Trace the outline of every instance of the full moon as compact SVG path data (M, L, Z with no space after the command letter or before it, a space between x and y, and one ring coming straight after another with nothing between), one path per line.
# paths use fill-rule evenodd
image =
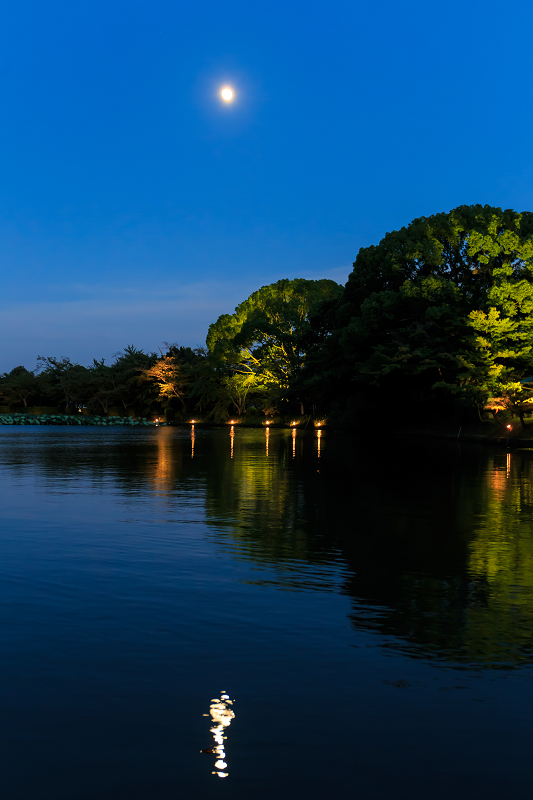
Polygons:
M221 91L221 96L224 101L229 102L232 100L233 96L233 90L229 87L224 87Z

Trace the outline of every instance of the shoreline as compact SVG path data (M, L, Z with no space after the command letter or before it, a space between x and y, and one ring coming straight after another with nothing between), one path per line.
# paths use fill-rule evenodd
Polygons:
M394 434L401 437L413 437L431 439L444 439L449 441L466 442L503 447L510 449L520 447L533 448L533 421L523 426L518 418L506 419L504 424L497 421L488 420L460 425L456 423L438 423L414 426L403 426L394 430ZM508 431L507 425L511 426Z
M235 428L271 430L297 430L301 432L311 432L322 431L334 434L360 435L360 425L355 425L349 429L337 430L320 419L320 424L310 418L297 420L293 422L269 421L267 426L263 420L215 422L166 420L163 415L156 418L110 415L106 416L79 414L41 414L18 412L0 413L0 426L25 426L36 425L124 427L174 427L190 429ZM435 439L495 446L509 449L522 448L533 448L533 420L524 426L517 417L500 422L493 420L488 420L460 425L453 422L441 422L397 426L393 423L388 427L388 431L371 426L366 427L364 438L391 435L398 438Z
M243 422L239 420L215 423L216 422L166 420L163 414L156 418L110 415L109 416L89 415L83 413L75 414L41 414L18 412L0 413L0 425L16 425L20 426L37 425L88 426L99 426L136 427L140 426L163 427L230 428L265 429L275 429L324 430L329 427L325 424L316 424L309 419L305 422L298 420L292 423L255 421Z

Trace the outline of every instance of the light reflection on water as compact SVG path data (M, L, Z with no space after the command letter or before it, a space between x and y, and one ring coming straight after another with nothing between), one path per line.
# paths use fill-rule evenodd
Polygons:
M227 778L229 773L225 771L228 768L227 757L224 744L227 739L227 730L235 716L234 711L232 707L234 702L230 699L228 695L223 691L220 698L215 698L211 701L210 710L213 725L210 729L215 743L213 749L216 758L215 765L215 769L212 773L221 778Z
M0 687L6 687L3 710L14 709L4 739L14 742L15 759L30 748L40 784L5 796L48 800L86 795L72 789L41 791L47 768L61 775L64 765L58 755L73 739L55 731L53 752L46 744L50 722L85 735L93 710L98 721L88 752L105 765L110 741L124 741L130 727L143 742L141 762L153 739L159 747L146 758L154 773L168 738L167 784L157 789L141 779L118 796L111 788L105 797L174 797L185 772L191 778L187 796L210 797L211 788L196 788L210 770L187 759L205 746L205 729L191 734L210 685L238 687L239 719L232 729L230 762L225 736L235 711L225 692L213 701L209 712L218 776L230 775L235 797L260 797L269 776L254 784L259 759L287 765L280 797L322 797L331 785L341 789L354 774L352 728L361 725L358 747L362 752L371 727L380 743L400 719L402 723L383 759L395 764L390 784L373 786L372 752L357 759L357 781L369 780L364 796L386 796L401 783L400 796L412 796L413 783L398 778L406 764L393 761L403 739L419 752L436 715L447 715L427 688L452 668L461 670L461 684L529 674L533 658L533 453L483 450L461 444L361 443L322 431L191 428L138 431L60 428L0 430L0 469L2 557L0 568ZM460 700L448 739L459 742L461 730L471 742L482 737L488 721L463 723L467 700ZM325 768L305 760L315 715L330 730L319 743ZM309 783L291 785L290 758L275 747L286 729L285 747L298 750L299 782L307 764ZM490 797L491 785L477 773L476 789ZM25 739L26 731L46 731L35 747ZM170 766L177 750L186 754L180 770ZM467 702L489 702L479 689ZM76 728L65 707L87 727ZM383 687L400 695L383 701ZM256 746L242 744L241 727ZM414 720L430 715L418 733ZM184 728L178 748L175 720ZM504 712L491 705L491 721ZM139 746L135 737L127 745L134 753ZM414 688L405 707L401 696ZM527 697L527 684L521 684L520 697ZM447 764L462 757L454 750Z
M399 453L373 451L358 459L353 442L323 436L323 431L299 431L229 429L229 452L221 448L225 430L196 430L193 424L189 430L165 428L138 438L121 431L98 436L73 435L65 429L10 433L0 446L0 467L14 474L34 473L49 493L75 491L87 480L101 492L135 498L136 514L155 501L158 515L170 525L192 517L202 519L222 555L251 565L251 572L234 578L250 585L268 586L287 591L317 591L347 594L352 601L351 621L355 627L395 636L395 646L409 654L491 665L529 663L532 655L533 603L533 454L442 448L437 456L423 447L417 457L399 441ZM313 462L312 453L323 462L320 472Z

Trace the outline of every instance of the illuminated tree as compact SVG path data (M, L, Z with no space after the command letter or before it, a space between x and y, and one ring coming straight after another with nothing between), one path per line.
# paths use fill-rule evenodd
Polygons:
M374 406L393 402L396 408L431 403L446 396L467 405L482 407L492 396L521 393L520 378L533 369L533 354L530 343L533 335L533 214L478 205L462 206L450 212L414 220L409 226L387 234L378 245L360 249L319 360L315 362L324 396L345 409L369 406L365 399L371 397Z
M235 397L234 403L242 408L250 392L280 400L287 399L301 372L306 356L306 339L310 332L309 317L315 307L324 300L341 297L342 287L330 280L314 280L296 279L278 281L255 292L236 308L234 315L224 314L208 329L207 344L210 353L227 372L226 388Z
M173 399L178 399L183 408L185 408L185 396L188 383L188 379L183 367L174 355L166 355L159 359L148 369L143 371L143 375L149 380L153 380L158 387L160 398L167 402Z

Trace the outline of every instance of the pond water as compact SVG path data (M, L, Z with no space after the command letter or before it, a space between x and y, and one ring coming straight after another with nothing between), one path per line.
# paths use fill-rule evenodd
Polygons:
M530 764L533 736L533 452L481 449L461 444L403 440L370 443L314 431L196 429L35 428L0 428L0 725L3 795L11 800L166 800L170 798L325 798L333 793L365 799L520 797L533 788Z

